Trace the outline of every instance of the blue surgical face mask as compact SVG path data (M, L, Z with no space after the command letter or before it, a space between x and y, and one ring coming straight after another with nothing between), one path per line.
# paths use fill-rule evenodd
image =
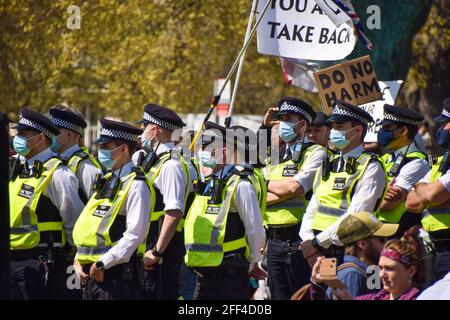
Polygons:
M53 136L52 139L51 145L50 147L52 151L57 152L61 149L61 145L62 144L58 143L58 136Z
M209 151L200 151L202 150L198 151L198 156L200 164L202 164L204 167L213 168L215 167L217 163L216 159L213 158L211 152Z
M448 147L448 146L450 142L450 135L449 130L443 129L438 129L435 136L436 142L439 147L443 148Z
M393 131L389 131L382 128L378 131L377 138L378 142L380 146L385 147L387 147L390 143L396 139Z
M146 139L144 132L143 134L142 132L141 139L142 147L147 150L151 150L152 149L151 144L151 139L150 141Z
M296 123L289 122L283 121L280 122L279 131L279 135L282 140L288 143L295 139L297 135L297 133L295 133L294 128L294 127L300 122Z
M98 159L101 164L105 169L110 170L113 168L116 163L116 160L112 159L112 152L118 148L120 147L120 146L112 150L103 149L99 149L98 152Z
M20 136L16 135L13 140L13 147L16 152L17 153L22 156L26 156L31 150L33 148L29 148L27 143L28 141L29 140L36 137L36 136L31 137L27 139L27 138Z
M330 132L330 141L337 149L342 150L348 146L348 144L354 139L347 139L346 137L346 133L354 129L355 127L346 131L341 131L333 129Z

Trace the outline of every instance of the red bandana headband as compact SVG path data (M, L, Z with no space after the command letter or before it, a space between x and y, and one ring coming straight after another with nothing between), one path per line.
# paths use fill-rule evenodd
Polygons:
M412 256L408 255L403 255L399 253L396 251L389 249L383 249L381 253L381 256L383 256L395 261L403 264L408 267L414 264L414 260Z

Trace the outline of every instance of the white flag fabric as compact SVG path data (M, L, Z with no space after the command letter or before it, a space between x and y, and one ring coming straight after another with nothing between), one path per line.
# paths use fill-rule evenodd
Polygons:
M294 59L290 58L280 57L280 61L283 72L284 78L284 82L288 84L294 85L308 91L313 92L318 92L316 84L313 73L318 70L318 65L307 61L303 59Z

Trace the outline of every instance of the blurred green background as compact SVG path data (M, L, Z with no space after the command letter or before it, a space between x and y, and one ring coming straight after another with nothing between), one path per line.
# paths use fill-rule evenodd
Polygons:
M122 1L110 0L86 1L0 0L0 91L1 111L7 111L12 119L16 120L19 109L27 106L44 111L59 101L84 111L87 106L97 114L116 116L128 120L140 117L144 103L155 102L170 106L182 113L205 112L210 102L214 79L225 77L242 44L252 0L164 0L144 1L132 0ZM449 72L450 68L450 0L395 0L373 1L358 0L353 2L365 26L368 5L378 5L381 10L381 29L367 30L367 34L376 46L371 54L379 80L406 80L396 102L402 105L420 110L429 120L438 113L443 99L450 94ZM317 95L283 84L279 58L257 54L255 37L248 51L235 108L236 113L262 114L267 106L275 104L282 95L293 95L307 100L320 109ZM73 3L81 8L81 29L67 29L68 8ZM368 54L367 50L359 42L349 59Z

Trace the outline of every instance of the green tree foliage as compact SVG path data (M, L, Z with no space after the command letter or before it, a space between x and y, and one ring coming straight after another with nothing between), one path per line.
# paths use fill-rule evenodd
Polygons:
M180 112L205 112L212 96L213 81L217 78L225 77L243 43L251 1L246 0L230 1L202 1L194 0L172 1L117 1L113 0L83 1L76 3L81 9L81 29L71 30L67 28L67 20L71 16L66 11L72 1L5 0L0 2L0 23L2 30L0 41L1 77L0 97L3 108L15 115L20 108L27 106L44 111L57 102L63 102L80 109L87 106L98 112L130 119L141 115L143 104L150 102L160 103L174 108ZM274 104L282 94L305 95L299 88L286 87L283 83L278 58L259 55L256 51L256 38L248 51L235 111L262 113L266 104ZM314 94L307 97L313 103L318 101Z
M0 0L0 91L1 111L8 111L13 120L20 109L27 106L44 111L56 103L63 102L81 110L88 105L98 115L118 116L129 121L141 116L143 105L149 102L160 103L171 107L182 113L206 111L212 96L213 82L216 78L225 77L242 45L252 0L221 1L217 0L158 0L150 1L128 0L104 0L90 1ZM417 105L418 95L425 101L419 104L423 106L432 101L434 91L424 97L426 88L448 88L448 77L444 78L442 68L448 71L448 0L438 0L426 26L417 38L413 50L413 68L408 77L408 104ZM255 37L248 49L236 105L236 112L262 114L268 105L274 105L282 95L293 95L305 99L320 109L317 95L283 84L279 58L257 54ZM399 23L409 16L401 8L411 9L417 1L410 2L406 7L396 1L376 1L382 10L382 29L378 33L367 31L377 47L372 55L379 76L408 68L406 59L395 50L389 51L389 36L395 34L397 40L391 43L391 48L408 46L403 40L400 45L396 42L399 38L411 39L428 12L408 24L414 28L397 32ZM81 7L81 29L67 29L67 20L71 17L66 8L73 4ZM371 0L354 2L365 22L365 8ZM368 54L359 43L355 53ZM383 60L387 51L391 53L387 62ZM429 6L428 0L420 3ZM378 70L386 65L386 71Z
M425 116L427 121L432 124L432 118L438 115L441 111L443 99L450 97L450 19L450 2L447 0L437 0L434 3L427 22L416 36L413 43L413 62L406 81L399 96L399 103L406 105L421 112Z

